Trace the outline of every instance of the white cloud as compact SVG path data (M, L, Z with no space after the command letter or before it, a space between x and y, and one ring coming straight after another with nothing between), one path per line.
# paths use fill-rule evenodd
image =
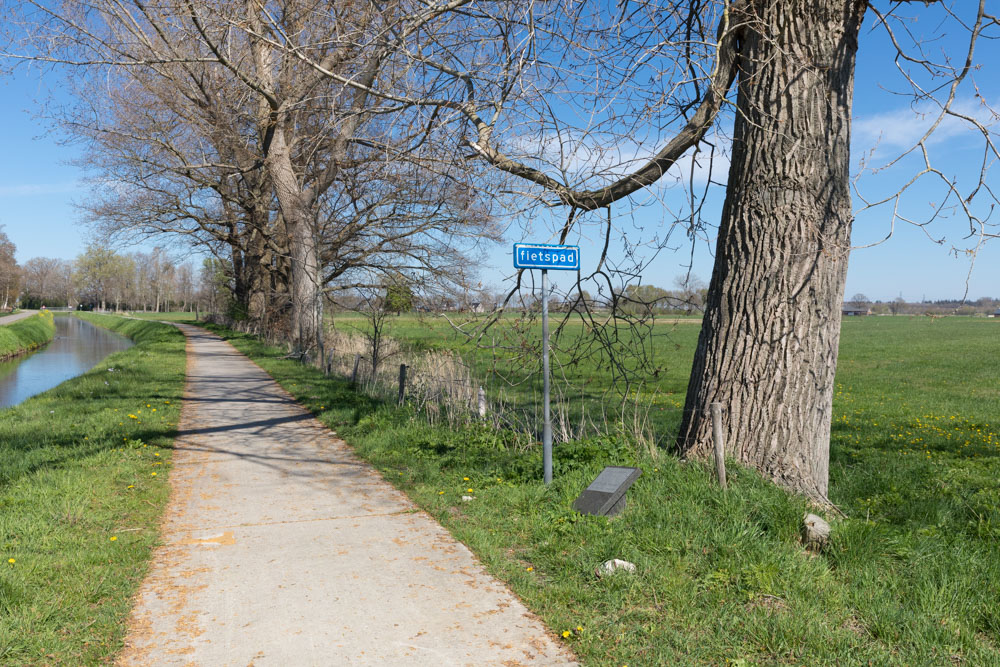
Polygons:
M869 150L877 144L880 150L906 150L915 145L937 121L941 113L940 106L926 104L915 107L902 107L870 115L857 116L853 123L855 149ZM1000 120L993 109L979 98L956 100L952 107L953 111L968 117L995 131ZM970 132L979 133L968 120L949 115L944 117L927 141L928 144L939 144Z

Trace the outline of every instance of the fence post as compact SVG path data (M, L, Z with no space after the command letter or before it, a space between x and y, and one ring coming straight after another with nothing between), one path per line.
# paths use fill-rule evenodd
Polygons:
M334 353L333 349L328 353L326 362L325 373L328 377L332 372L332 365Z
M359 366L361 357L361 353L356 353L355 356L351 378L351 384L356 385Z
M487 409L486 398L486 393L483 387L480 385L478 393L478 413L480 418L485 418Z
M725 445L722 425L721 404L716 402L710 403L710 409L712 426L715 462L717 475L720 487L725 491L727 488L727 483L725 465Z
M400 364L399 375L398 405L402 405L404 401L405 395L406 378L407 368L406 364Z

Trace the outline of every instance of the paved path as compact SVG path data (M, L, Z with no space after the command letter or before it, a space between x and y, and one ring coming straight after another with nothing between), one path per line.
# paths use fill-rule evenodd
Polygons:
M179 325L188 337L188 381L171 481L172 495L163 524L163 541L138 595L120 665L282 665L574 665L562 647L504 586L487 574L469 551L426 514L420 511L279 388L260 368L219 338L193 326Z
M16 314L0 316L0 325L7 325L34 315L40 311L34 310L24 310Z

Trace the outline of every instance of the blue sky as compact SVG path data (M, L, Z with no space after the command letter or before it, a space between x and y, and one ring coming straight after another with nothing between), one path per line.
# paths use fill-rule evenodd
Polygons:
M78 148L60 145L56 137L46 133L46 125L30 115L46 91L34 73L20 73L0 78L0 120L5 128L4 160L0 162L0 224L17 247L19 262L37 256L72 258L82 251L89 239L88 230L79 223L80 214L71 203L85 196L84 171L67 163L79 157ZM856 249L851 254L846 290L847 298L860 291L872 299L889 300L901 295L908 300L958 298L964 294L968 277L970 300L985 296L1000 297L1000 243L988 243L980 249L970 278L970 257L954 255L950 246L970 243L962 238L967 227L961 220L943 220L924 230L897 222L891 239L873 247ZM862 153L878 143L876 158L895 154L926 125L926 119L908 106L906 98L886 92L885 87L901 85L885 37L865 31L862 36L855 92L854 163ZM979 146L970 133L946 127L930 145L935 166L947 176L968 176ZM680 235L677 252L663 251L643 276L643 282L671 288L675 277L684 272L692 250ZM881 240L890 230L888 210L862 212L855 221L853 245L862 246ZM865 191L877 198L895 187L902 175L914 173L913 161L897 169L860 182ZM484 282L496 284L512 270L509 244L493 250L483 271ZM903 211L909 216L926 217L939 193L931 186L920 185L905 201ZM693 273L706 282L711 274L713 238L695 245ZM1000 108L1000 78L986 71L975 74L983 100ZM991 65L1000 61L1000 44L984 40L978 48L976 60ZM523 238L520 228L512 228L510 241L550 241L544 219L536 226L530 238ZM655 227L661 215L651 206L634 216L637 224L647 229ZM950 36L931 44L931 48L961 55L964 45ZM964 88L958 102L982 117L982 108L977 109L970 85ZM583 239L583 265L596 251L591 241ZM934 29L934 21L922 20L912 25L915 32ZM718 188L708 210L717 211L721 205L722 190ZM987 180L1000 193L1000 173ZM913 15L927 11L919 4ZM58 76L46 80L58 83Z

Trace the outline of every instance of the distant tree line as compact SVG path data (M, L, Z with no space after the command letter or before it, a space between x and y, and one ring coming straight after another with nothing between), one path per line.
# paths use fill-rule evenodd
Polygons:
M231 301L231 285L227 285L224 272L211 259L205 262L199 273L191 263L181 263L159 248L147 253L137 252L122 254L92 245L74 260L40 257L30 259L21 266L7 261L0 268L0 282L17 286L12 290L17 298L7 299L10 304L17 302L21 308L62 308L154 312L207 310L214 307L222 311Z
M876 300L870 300L865 294L859 293L853 296L845 305L855 309L870 310L872 315L987 315L994 314L1000 306L1000 299L989 297L982 297L975 300L952 299L909 301L900 296L888 301Z

